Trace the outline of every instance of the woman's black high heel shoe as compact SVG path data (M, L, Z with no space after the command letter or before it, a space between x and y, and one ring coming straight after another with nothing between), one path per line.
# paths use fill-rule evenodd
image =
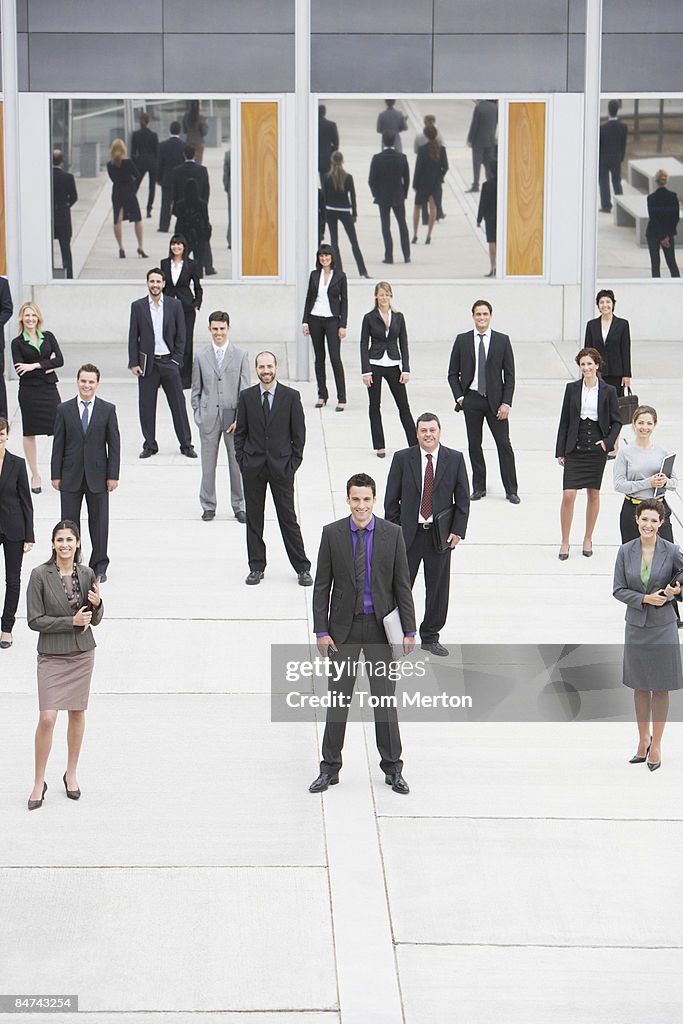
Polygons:
M69 790L67 785L66 776L66 771L63 777L63 782L65 787L67 798L74 800L78 800L81 795L80 789L73 790Z
M144 250L138 247L137 252L137 253L140 258L144 258L147 259L148 257Z
M48 783L44 782L42 796L39 800L28 800L28 810L30 811L38 808L42 806L47 788L47 784Z
M652 742L652 738L651 736L650 741L646 751L646 755L643 757L636 755L630 759L628 763L633 764L637 764L646 763L647 759Z
M126 258L126 254L124 249L123 248L119 248L119 258L121 259Z

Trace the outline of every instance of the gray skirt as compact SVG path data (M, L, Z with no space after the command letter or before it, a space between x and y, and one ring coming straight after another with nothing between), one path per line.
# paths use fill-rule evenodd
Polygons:
M38 654L37 669L39 704L40 710L70 710L79 711L87 709L95 654L94 649L85 652L77 651L59 655Z
M623 661L623 684L630 688L657 692L683 689L683 677L680 646L676 620L652 627L642 627L626 624Z

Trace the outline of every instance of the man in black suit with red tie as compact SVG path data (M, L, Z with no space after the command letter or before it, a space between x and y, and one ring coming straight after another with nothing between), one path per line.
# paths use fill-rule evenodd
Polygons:
M405 204L410 184L410 172L406 156L395 149L396 136L395 132L385 131L382 136L383 150L372 158L369 175L369 185L374 201L379 208L385 251L384 264L393 264L393 243L390 224L390 215L392 211L398 223L401 246L405 262L410 263L410 240L405 213Z
M4 358L5 344L4 329L5 325L11 317L13 312L13 304L8 281L5 277L0 277L0 416L4 418L8 419L8 409L6 389L4 374Z
M246 509L248 558L250 571L245 582L249 585L258 585L264 577L266 564L266 547L263 540L266 487L270 488L287 554L302 586L311 586L313 582L310 572L311 564L306 555L294 505L294 476L302 462L305 442L305 420L299 392L276 381L277 359L273 353L265 351L257 355L255 365L259 383L240 392L234 438L235 455L242 474Z
M509 416L515 385L514 359L509 336L491 330L492 305L486 300L476 300L472 308L474 330L459 334L455 340L450 358L448 381L455 399L455 412L464 411L473 479L472 500L478 500L486 496L486 466L482 449L483 424L486 419L497 447L501 475L507 499L513 504L520 504L514 454L509 437Z
M77 376L78 397L59 405L56 415L51 464L52 486L61 493L61 518L79 524L83 496L87 504L92 553L89 563L100 583L105 582L109 560L107 551L109 515L109 494L118 487L120 462L120 438L115 405L95 397L100 379L100 370L92 364L84 364L79 370Z
M440 444L441 424L436 414L426 412L418 417L416 427L418 445L394 453L387 481L385 497L385 516L387 520L401 526L405 542L412 588L421 563L424 567L425 589L425 615L420 627L421 648L443 658L450 652L439 641L439 634L447 619L449 596L451 551L465 536L470 504L468 479L464 459L460 452ZM450 518L447 536L448 547L443 552L436 544L435 517L446 511Z

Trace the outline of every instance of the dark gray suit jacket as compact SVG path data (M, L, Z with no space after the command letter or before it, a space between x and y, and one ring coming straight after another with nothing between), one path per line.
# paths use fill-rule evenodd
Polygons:
M120 467L120 438L115 405L96 397L92 408L87 432L83 433L78 402L76 397L58 406L55 423L51 465L51 480L61 480L61 489L70 492L79 491L84 481L88 490L93 493L100 493L106 490L106 480L118 480Z
M141 365L140 353L144 353L148 356L145 377L151 373L154 360L154 331L149 306L148 295L131 303L129 334L129 368ZM170 351L172 359L180 366L182 365L186 339L185 334L185 322L182 303L177 299L163 296L163 330L164 340Z
M96 646L90 625L86 629L72 626L73 614L65 593L56 564L51 561L33 568L27 590L27 617L29 628L40 633L38 644L38 653L51 654L67 654L74 651L74 642L80 651L88 651ZM89 566L80 563L76 566L84 605L96 575ZM101 621L103 614L103 602L93 610L91 624L96 625Z
M502 403L512 407L515 384L515 369L513 352L509 336L492 330L486 365L486 389L489 406L495 414ZM448 376L448 381L456 402L455 410L460 411L459 399L463 397L474 381L475 365L475 330L457 335L451 354Z
M671 543L657 536L648 589L644 590L640 575L642 551L640 538L627 542L620 547L615 566L613 584L613 596L627 605L625 620L629 624L637 626L657 626L675 620L674 597L660 607L643 603L644 593L651 594L663 589L670 582L675 574L683 573L683 557L677 545Z
M347 640L353 622L356 600L356 587L353 549L349 516L324 526L318 555L313 597L314 633L329 633L337 646ZM415 617L405 544L400 527L375 516L372 558L371 589L376 618L380 626L384 617L398 606L404 634L416 632Z
M417 445L394 453L388 477L385 496L385 515L387 520L401 526L407 549L413 541L417 530L418 518L422 493L421 448ZM463 454L440 444L432 494L432 507L434 516L455 505L450 532L464 538L470 510L469 483Z

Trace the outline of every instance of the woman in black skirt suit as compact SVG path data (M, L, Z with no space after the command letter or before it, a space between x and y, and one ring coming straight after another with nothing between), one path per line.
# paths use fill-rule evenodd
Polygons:
M110 160L107 164L107 171L112 182L113 230L118 247L120 258L126 258L122 237L122 220L133 221L137 243L137 253L142 258L148 258L143 249L143 227L140 209L136 194L141 179L141 175L133 162L127 158L127 150L124 140L116 138L111 145Z
M162 260L160 267L165 277L164 296L180 299L183 307L186 333L186 342L181 377L183 388L191 388L193 357L193 336L196 314L200 310L203 295L198 264L187 256L187 243L184 235L174 234L169 243L169 257Z
M569 539L577 490L587 488L586 524L582 552L585 557L592 556L592 536L600 506L600 489L608 451L612 450L621 428L621 423L616 390L599 378L602 362L600 354L594 348L583 348L575 358L581 372L581 379L566 385L556 444L556 456L559 464L564 467L563 494L560 513L562 536L559 559L563 561L569 558Z
M437 139L437 130L434 125L429 124L423 129L427 142L418 148L413 180L413 188L415 192L415 203L413 217L413 233L412 244L418 243L417 233L422 207L428 204L428 230L425 244L430 244L434 224L437 218L437 210L441 208L442 184L449 167L445 149Z
M55 336L50 332L41 330L43 320L41 311L35 303L24 303L20 309L18 319L23 332L11 341L12 360L19 378L18 398L22 416L24 453L31 472L31 491L37 494L41 492L41 478L38 470L36 436L53 434L57 408L61 401L57 386L58 378L55 370L63 365L64 360Z
M337 396L336 412L343 412L346 405L346 384L341 352L341 344L346 335L348 307L346 275L335 267L335 252L332 246L323 244L318 247L316 258L316 267L310 274L302 321L302 331L305 336L310 336L315 356L315 371L318 395L314 408L323 408L328 399L325 364L325 344L326 340L335 381Z
M616 388L619 397L623 396L625 387L630 387L631 379L631 349L630 328L628 320L615 316L613 312L616 304L614 292L608 289L602 289L597 293L596 304L600 312L600 316L587 322L584 343L585 347L591 347L598 351L603 361L602 380Z
M0 416L0 545L4 553L6 588L0 628L0 649L10 649L13 641L12 634L20 593L21 566L24 554L31 550L34 542L33 509L26 468L24 460L5 449L9 434L8 420Z
M388 282L380 281L375 288L375 308L364 316L361 331L360 347L362 378L369 395L369 413L373 446L379 459L386 456L385 439L381 415L381 397L382 379L386 380L396 403L408 446L417 444L415 421L409 408L406 386L409 380L409 356L405 318L391 306L392 290Z

